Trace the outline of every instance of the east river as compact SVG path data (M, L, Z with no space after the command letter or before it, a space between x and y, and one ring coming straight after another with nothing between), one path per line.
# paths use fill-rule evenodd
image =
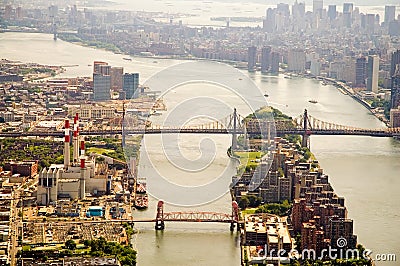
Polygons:
M326 173L330 176L330 180L337 194L345 197L349 218L354 219L354 227L360 243L377 253L395 253L400 257L400 206L400 194L398 190L400 186L400 143L390 138L355 137L341 136L311 136L311 148ZM230 233L227 224L201 224L167 223L165 232L154 232L154 224L138 225L139 233L134 241L138 252L138 265L240 265L238 234ZM178 62L173 60L165 60L134 57L132 61L122 60L125 56L53 40L51 35L19 33L1 33L0 38L0 58L54 65L79 65L67 68L61 77L88 76L92 74L92 65L94 60L105 61L114 66L123 66L126 72L140 72L142 81L159 71ZM268 102L273 106L294 117L302 113L306 107L311 115L325 121L366 128L383 127L382 123L373 116L363 107L348 96L344 95L333 86L322 86L319 81L300 78L286 79L282 76L272 76L243 72L251 78L260 88L262 92L269 95ZM227 168L226 178L235 171L235 167L226 156L226 149L230 144L229 136L212 137L217 150L213 163L208 169L208 175L203 177L207 182L210 175L220 173L222 167ZM154 165L162 167L170 162L163 157L157 155L157 140L151 140L145 145L153 159L153 165L145 160L140 161L139 174L145 176ZM196 208L200 210L222 212L230 212L230 197L226 194L216 201ZM171 94L166 95L164 99L169 109L188 93L196 94L199 90L194 86L188 86L182 91L176 90ZM182 154L189 154L199 152L194 148L201 136L196 136L191 139L184 139L179 143ZM148 210L136 213L137 217L155 217L157 201L152 199ZM182 207L166 205L166 211L184 210ZM384 262L377 265L397 265L396 262ZM308 103L309 99L315 99L319 102L315 104ZM166 166L166 172L175 170Z

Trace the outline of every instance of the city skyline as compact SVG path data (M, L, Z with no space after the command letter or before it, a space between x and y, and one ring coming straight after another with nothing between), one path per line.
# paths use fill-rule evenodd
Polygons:
M364 265L396 265L399 233L395 214L398 210L400 115L400 9L389 2L379 8L362 6L356 1L335 4L328 0L294 1L287 4L254 0L244 6L241 1L168 2L150 1L133 6L130 1L76 3L58 0L51 2L8 2L0 8L0 45L4 59L0 60L0 204L3 224L0 228L0 260L13 265L27 264L60 265L74 261L84 263L79 255L84 248L87 261L100 261L110 265L225 265L278 264L293 261L299 265L308 264L306 251L321 254L320 260L334 262L335 256ZM284 253L273 253L281 248Z

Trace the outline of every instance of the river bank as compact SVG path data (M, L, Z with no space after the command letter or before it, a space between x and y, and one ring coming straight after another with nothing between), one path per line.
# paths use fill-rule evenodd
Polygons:
M331 83L336 87L344 94L349 96L359 103L367 109L368 109L370 113L374 115L375 117L381 121L388 127L390 126L390 121L389 121L384 117L383 117L376 112L374 112L375 108L374 108L367 102L363 100L355 93L353 89L348 86L344 83L330 78L323 77L319 77L316 79L320 79L319 78L323 80Z

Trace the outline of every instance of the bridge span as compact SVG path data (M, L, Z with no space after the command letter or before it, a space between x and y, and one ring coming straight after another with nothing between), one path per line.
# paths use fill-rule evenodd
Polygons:
M309 139L310 135L355 136L388 137L400 138L400 128L392 128L366 129L341 125L320 120L309 115L306 109L302 115L292 119L292 126L284 129L275 127L275 122L259 120L258 126L254 128L248 126L247 120L237 113L235 108L233 113L224 119L226 122L212 122L207 124L181 127L166 127L155 125L148 127L142 127L125 129L101 130L85 130L80 132L80 135L87 136L100 136L123 135L123 141L125 135L144 134L228 134L232 135L232 146L235 150L238 135L258 135L272 132L277 136L283 136L289 134L300 135L303 137L302 146L309 146ZM0 137L58 137L62 138L65 132L61 131L34 131L12 132L0 132Z
M168 212L164 212L164 201L159 201L157 205L157 213L155 219L147 218L139 219L135 218L131 219L116 219L94 220L84 220L54 221L58 224L86 224L119 223L155 223L155 230L165 230L165 222L179 222L212 223L230 223L230 230L233 231L236 224L239 225L239 209L238 205L236 201L232 201L232 212L230 213L207 212L203 211L186 211ZM46 224L51 223L50 221L44 222L34 222L37 224ZM27 224L32 223L32 221L24 221L23 224Z

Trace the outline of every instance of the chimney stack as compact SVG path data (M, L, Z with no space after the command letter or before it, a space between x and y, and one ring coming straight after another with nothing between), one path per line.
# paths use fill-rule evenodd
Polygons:
M77 164L78 164L79 150L78 144L79 140L79 125L78 114L77 112L74 118L73 141L73 162Z
M85 174L86 170L85 161L85 157L83 156L81 156L80 161L80 172L79 189L79 197L80 199L84 199L85 197Z
M83 140L81 141L80 142L80 155L81 157L85 156L85 141Z
M65 120L64 133L65 133L64 148L64 169L67 170L70 164L70 134L69 136L70 125L69 120Z

